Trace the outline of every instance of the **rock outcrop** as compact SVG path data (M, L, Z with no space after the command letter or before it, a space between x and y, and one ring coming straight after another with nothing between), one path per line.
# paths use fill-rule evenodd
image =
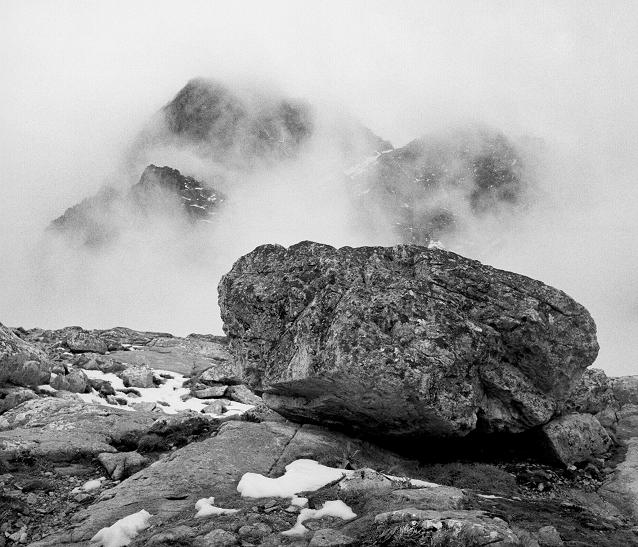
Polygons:
M594 322L587 311L563 292L521 275L494 269L450 252L415 246L340 248L304 241L287 249L276 245L264 245L238 260L219 285L219 300L230 349L248 385L264 392L264 403L290 419L348 428L380 438L412 439L416 436L462 436L474 430L485 432L520 432L549 421L585 368L592 363L598 352Z
M42 350L16 336L13 331L0 323L0 385L9 384L28 387L47 383L50 377L51 369L51 363Z

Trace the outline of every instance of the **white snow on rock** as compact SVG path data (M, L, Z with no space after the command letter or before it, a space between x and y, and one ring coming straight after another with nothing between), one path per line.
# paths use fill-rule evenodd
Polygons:
M403 487L422 488L434 488L442 485L436 483L424 481L419 479L415 479L384 474L385 477L391 480L402 484Z
M198 517L206 517L210 516L227 514L231 514L235 513L239 511L238 509L229 509L217 507L213 505L214 501L214 496L209 498L203 498L198 500L195 505L195 509L198 511L195 516Z
M303 491L314 491L345 476L352 475L352 471L324 466L313 460L305 459L299 459L285 466L286 472L280 478L271 478L255 473L247 473L242 476L237 487L238 492L244 497L258 498L265 497L292 497L296 494Z
M96 533L91 540L91 543L96 545L96 547L119 547L127 545L132 541L132 539L149 526L148 522L151 516L149 512L142 510L117 521L109 527L103 528Z
M357 516L347 504L340 500L333 500L331 501L326 501L320 509L302 509L293 528L283 532L282 535L292 536L305 534L308 530L303 524L304 521L311 519L318 519L328 516L337 517L346 520L351 520Z
M190 392L189 388L182 386L188 378L178 373L156 369L152 369L159 374L166 374L172 376L159 386L150 388L134 388L141 394L140 398L134 395L118 392L117 396L126 398L128 404L123 406L109 404L105 399L99 396L94 389L91 393L79 394L82 400L88 403L110 406L130 410L134 410L130 403L138 403L147 402L156 403L165 414L175 414L181 411L189 410L200 412L212 401L204 400L193 397L182 400L182 396L187 396ZM116 391L125 389L123 382L119 377L112 373L105 373L98 370L85 370L86 375L91 379L107 380ZM233 401L227 405L227 411L222 415L229 416L243 413L254 406Z
M75 494L82 492L90 492L99 489L102 485L102 481L104 481L106 477L100 477L97 479L89 480L81 486L74 488L70 493Z

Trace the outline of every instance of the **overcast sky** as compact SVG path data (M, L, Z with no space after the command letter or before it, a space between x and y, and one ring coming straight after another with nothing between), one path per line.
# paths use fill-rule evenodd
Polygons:
M530 219L524 234L481 257L492 264L522 272L558 286L588 306L600 326L601 365L613 372L638 373L638 250L636 170L638 166L638 3L631 1L467 1L290 1L58 1L0 0L0 185L0 321L9 324L57 326L98 320L75 309L53 314L46 303L32 301L28 284L20 283L18 264L29 234L35 234L70 205L91 194L116 173L119 160L143 122L168 101L191 76L207 76L229 81L262 81L288 94L338 106L353 113L380 135L399 146L425 132L468 121L481 121L511 132L544 138L557 158L547 182L549 212ZM178 310L158 314L149 309L131 317L132 327L181 330L158 324L159 318L183 316L186 330L208 331L204 313ZM121 306L101 317L105 327L128 322ZM85 309L91 302L80 298Z

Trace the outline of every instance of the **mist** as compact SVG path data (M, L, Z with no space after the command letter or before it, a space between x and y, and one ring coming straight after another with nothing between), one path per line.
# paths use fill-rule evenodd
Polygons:
M340 177L351 165L334 146L332 126L352 116L398 148L418 137L478 123L492 127L513 139L532 138L543 144L536 168L533 201L502 217L469 218L458 237L442 242L451 250L555 285L586 306L596 321L601 349L596 365L613 374L638 374L638 188L638 111L633 103L638 86L638 7L632 2L400 2L234 2L69 2L5 1L0 4L0 67L4 76L0 106L0 151L2 195L0 202L0 322L13 326L55 328L75 324L91 329L118 325L177 333L221 332L216 289L219 279L242 254L263 243L291 244L307 238L335 245L395 244L385 218L364 231L352 220L356 215ZM308 101L319 113L323 124L295 160L241 174L186 147L154 146L133 151L141 131L192 77L212 77L238 92L247 88ZM132 224L127 216L112 219L122 233L113 245L98 251L46 236L46 227L67 208L96 193L105 184L124 189L137 181L147 164L168 165L215 187L222 172L226 174L223 191L230 199L213 223L191 226L175 211Z

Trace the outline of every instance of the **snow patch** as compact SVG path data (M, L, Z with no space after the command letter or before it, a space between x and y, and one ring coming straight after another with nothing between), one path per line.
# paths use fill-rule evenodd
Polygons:
M305 534L308 530L303 524L304 521L311 519L317 519L328 516L340 518L344 520L351 520L357 516L347 504L340 500L333 500L331 501L326 501L320 509L302 509L293 528L280 533L283 535L292 536Z
M90 492L98 489L102 486L102 482L107 479L104 477L100 477L97 479L89 480L81 486L74 488L71 492L71 494L76 494L82 492Z
M84 402L120 408L128 410L134 410L130 403L150 402L155 403L165 414L175 414L181 411L191 410L200 413L211 401L192 397L185 400L181 399L190 393L189 389L182 386L188 378L178 373L157 369L152 370L158 374L166 374L172 376L162 384L156 387L148 388L134 388L140 393L139 397L118 391L117 396L126 398L128 405L112 405L103 398L99 396L95 390L87 394L78 394ZM90 379L107 380L116 391L126 389L121 379L113 373L105 373L98 370L83 370ZM247 405L233 401L227 406L228 410L222 416L229 416L242 414L253 407L253 405Z
M244 497L258 498L267 497L292 497L296 494L303 491L314 491L332 482L351 475L352 471L324 466L313 460L305 459L299 459L285 466L286 472L280 478L271 478L255 473L247 473L242 476L237 487L238 492Z
M197 510L196 517L204 517L218 515L231 514L235 513L239 511L239 509L229 509L217 507L213 505L214 501L214 496L209 498L203 498L198 500L195 505L195 509Z
M148 522L151 516L147 511L143 510L132 514L117 521L109 527L103 528L97 532L90 541L100 547L119 547L127 545L132 541L132 539L149 526Z

